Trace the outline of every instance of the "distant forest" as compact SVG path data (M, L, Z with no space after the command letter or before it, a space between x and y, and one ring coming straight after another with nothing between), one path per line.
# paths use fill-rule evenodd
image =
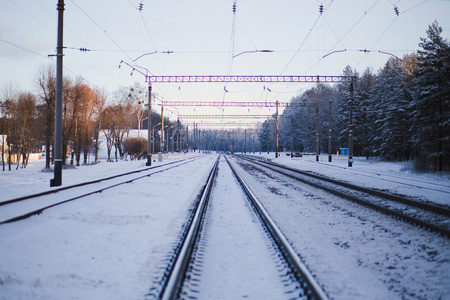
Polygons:
M355 156L377 157L391 161L399 161L414 160L416 169L424 171L450 171L450 43L441 36L442 28L435 22L427 29L427 38L421 38L420 46L421 50L416 53L406 55L402 58L391 57L382 69L375 73L367 68L362 75L348 67L344 70L342 75L356 76L353 97L353 139ZM349 83L343 83L333 86L318 84L290 102L317 102L319 107L319 120L320 152L328 153L328 140L330 124L330 100L331 107L332 153L336 153L339 148L346 148L349 144L349 102L350 98ZM316 130L317 124L315 108L288 107L283 113L279 122L280 147L290 149L292 132L294 151L303 151L316 152ZM274 151L274 120L269 120L264 123L259 137L263 150Z
M436 21L428 27L426 39L421 37L420 50L400 58L390 57L383 68L375 73L368 69L361 75L350 67L345 68L342 75L354 76L352 109L353 123L353 156L378 157L389 161L414 161L416 170L443 172L450 172L450 43L441 36L443 30ZM138 83L133 86L118 89L113 95L112 103L107 103L105 92L89 86L81 76L75 79L63 78L63 147L68 155L63 155L64 164L86 164L89 152L94 154L97 162L100 133L107 137L108 155L114 149L115 156L121 158L127 156L126 138L130 129L155 128L155 142L160 140L158 127L162 121L161 115L152 110L152 122L148 127L147 112L148 91ZM24 92L11 84L4 85L0 92L0 135L1 159L4 171L12 169L12 161L16 162L15 168L26 167L29 154L33 152L41 152L42 144L46 145L46 168L50 168L53 159L52 150L54 130L54 116L56 72L53 66L43 68L37 72L35 80L39 93ZM319 129L320 153L328 153L329 131L331 127L332 153L336 153L340 148L347 148L349 144L350 82L333 85L319 84L292 99L292 103L318 103L318 119L315 108L301 107L287 107L279 118L279 149L291 149L291 138L294 152L316 152L317 125ZM267 120L259 127L248 132L243 130L200 130L179 125L165 118L164 127L170 128L170 137L173 151L202 148L213 151L275 151L275 119ZM133 153L134 158L146 153L146 147L138 147L142 153ZM155 152L161 151L157 143Z

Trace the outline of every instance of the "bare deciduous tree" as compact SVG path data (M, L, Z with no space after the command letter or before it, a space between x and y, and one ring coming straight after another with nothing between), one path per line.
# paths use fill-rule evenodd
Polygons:
M46 168L49 169L51 162L50 150L53 142L54 130L54 112L55 108L56 86L56 74L54 66L49 66L45 67L42 67L38 72L36 76L36 81L38 86L40 90L40 98L44 101L46 109L45 111L46 117L46 137L45 141L46 153Z

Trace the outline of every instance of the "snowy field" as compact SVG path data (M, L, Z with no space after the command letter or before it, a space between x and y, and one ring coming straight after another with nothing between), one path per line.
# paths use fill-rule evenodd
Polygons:
M0 299L143 299L161 273L165 258L170 255L193 202L218 155L202 155L194 162L129 184L50 209L42 214L19 222L0 226ZM324 194L312 195L309 187L298 191L290 181L259 179L247 173L244 178L254 184L260 185L255 192L329 296L334 299L450 299L450 243L447 239L371 211ZM276 162L396 193L450 206L450 181L448 175L419 174L412 172L408 163L389 163L357 158L352 168L347 168L347 157L333 157L333 162L328 164L326 155L315 163L315 155L291 159L283 153L277 160L272 153L261 155ZM49 183L54 174L41 172L45 161L31 161L27 168L9 172L0 172L0 201L51 189ZM63 170L63 186L138 169L145 167L145 161L125 161L110 163L103 161L99 164ZM186 155L169 155L162 163L199 155L190 153Z

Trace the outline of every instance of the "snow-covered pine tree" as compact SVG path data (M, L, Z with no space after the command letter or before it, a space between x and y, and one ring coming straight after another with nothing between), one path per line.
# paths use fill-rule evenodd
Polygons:
M409 108L412 101L410 79L411 75L407 70L415 56L405 56L403 62L395 58L389 59L385 66L376 77L372 95L373 108L372 113L375 120L372 134L372 138L374 143L374 152L381 157L390 160L406 160L410 159L411 151L409 128L411 127L411 113Z
M450 170L450 45L448 41L441 36L442 29L435 20L429 27L427 31L427 38L421 38L419 45L423 50L418 50L418 67L415 71L416 85L415 94L415 98L412 104L414 123L412 127L413 133L412 140L415 146L417 158L419 163L422 168L428 169L432 167L434 171L446 171Z
M370 94L373 87L374 77L370 69L366 69L363 74L359 79L358 82L355 86L354 93L353 115L354 121L354 154L369 157L370 155L372 146L371 133L374 121L370 112L372 109L372 103L370 98Z
M338 113L338 139L339 147L345 148L349 146L349 105L350 95L349 91L350 83L342 83L337 86L337 89L341 99L339 104ZM360 78L359 73L354 70L348 65L344 70L342 76L356 76L356 81L354 84L354 100L357 93L357 85ZM355 155L359 155L359 153L354 153ZM355 102L352 106L355 107Z

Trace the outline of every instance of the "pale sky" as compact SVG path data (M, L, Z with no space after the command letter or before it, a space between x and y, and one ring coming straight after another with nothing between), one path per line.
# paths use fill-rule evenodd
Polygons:
M443 28L443 38L450 38L450 0L281 0L277 1L255 0L195 0L191 1L175 0L154 1L142 0L65 0L64 23L64 74L71 77L82 76L90 85L102 88L111 93L120 86L127 86L137 81L145 85L144 77L135 72L130 76L132 69L124 64L118 69L121 60L147 69L154 75L341 75L344 68L349 65L361 73L369 66L374 71L379 70L390 56L379 52L387 52L399 57L419 49L420 37L425 37L428 26L436 19ZM36 91L35 77L40 67L56 62L47 55L55 53L57 25L57 0L0 0L0 86L10 82L16 83L24 90ZM200 101L287 101L311 86L304 84L282 84L254 83L226 84L226 93L224 84L164 84L152 84L155 93L165 100ZM232 110L240 114L268 114L262 109ZM181 114L203 114L200 107L195 110L179 107ZM271 53L257 53L256 50L271 50ZM236 1L236 12L233 16L232 7ZM323 58L327 54L346 49L346 52L337 52ZM81 52L81 47L92 51ZM323 14L318 11L323 4ZM368 54L359 50L371 50ZM145 53L156 53L139 57ZM398 8L398 17L394 7Z

